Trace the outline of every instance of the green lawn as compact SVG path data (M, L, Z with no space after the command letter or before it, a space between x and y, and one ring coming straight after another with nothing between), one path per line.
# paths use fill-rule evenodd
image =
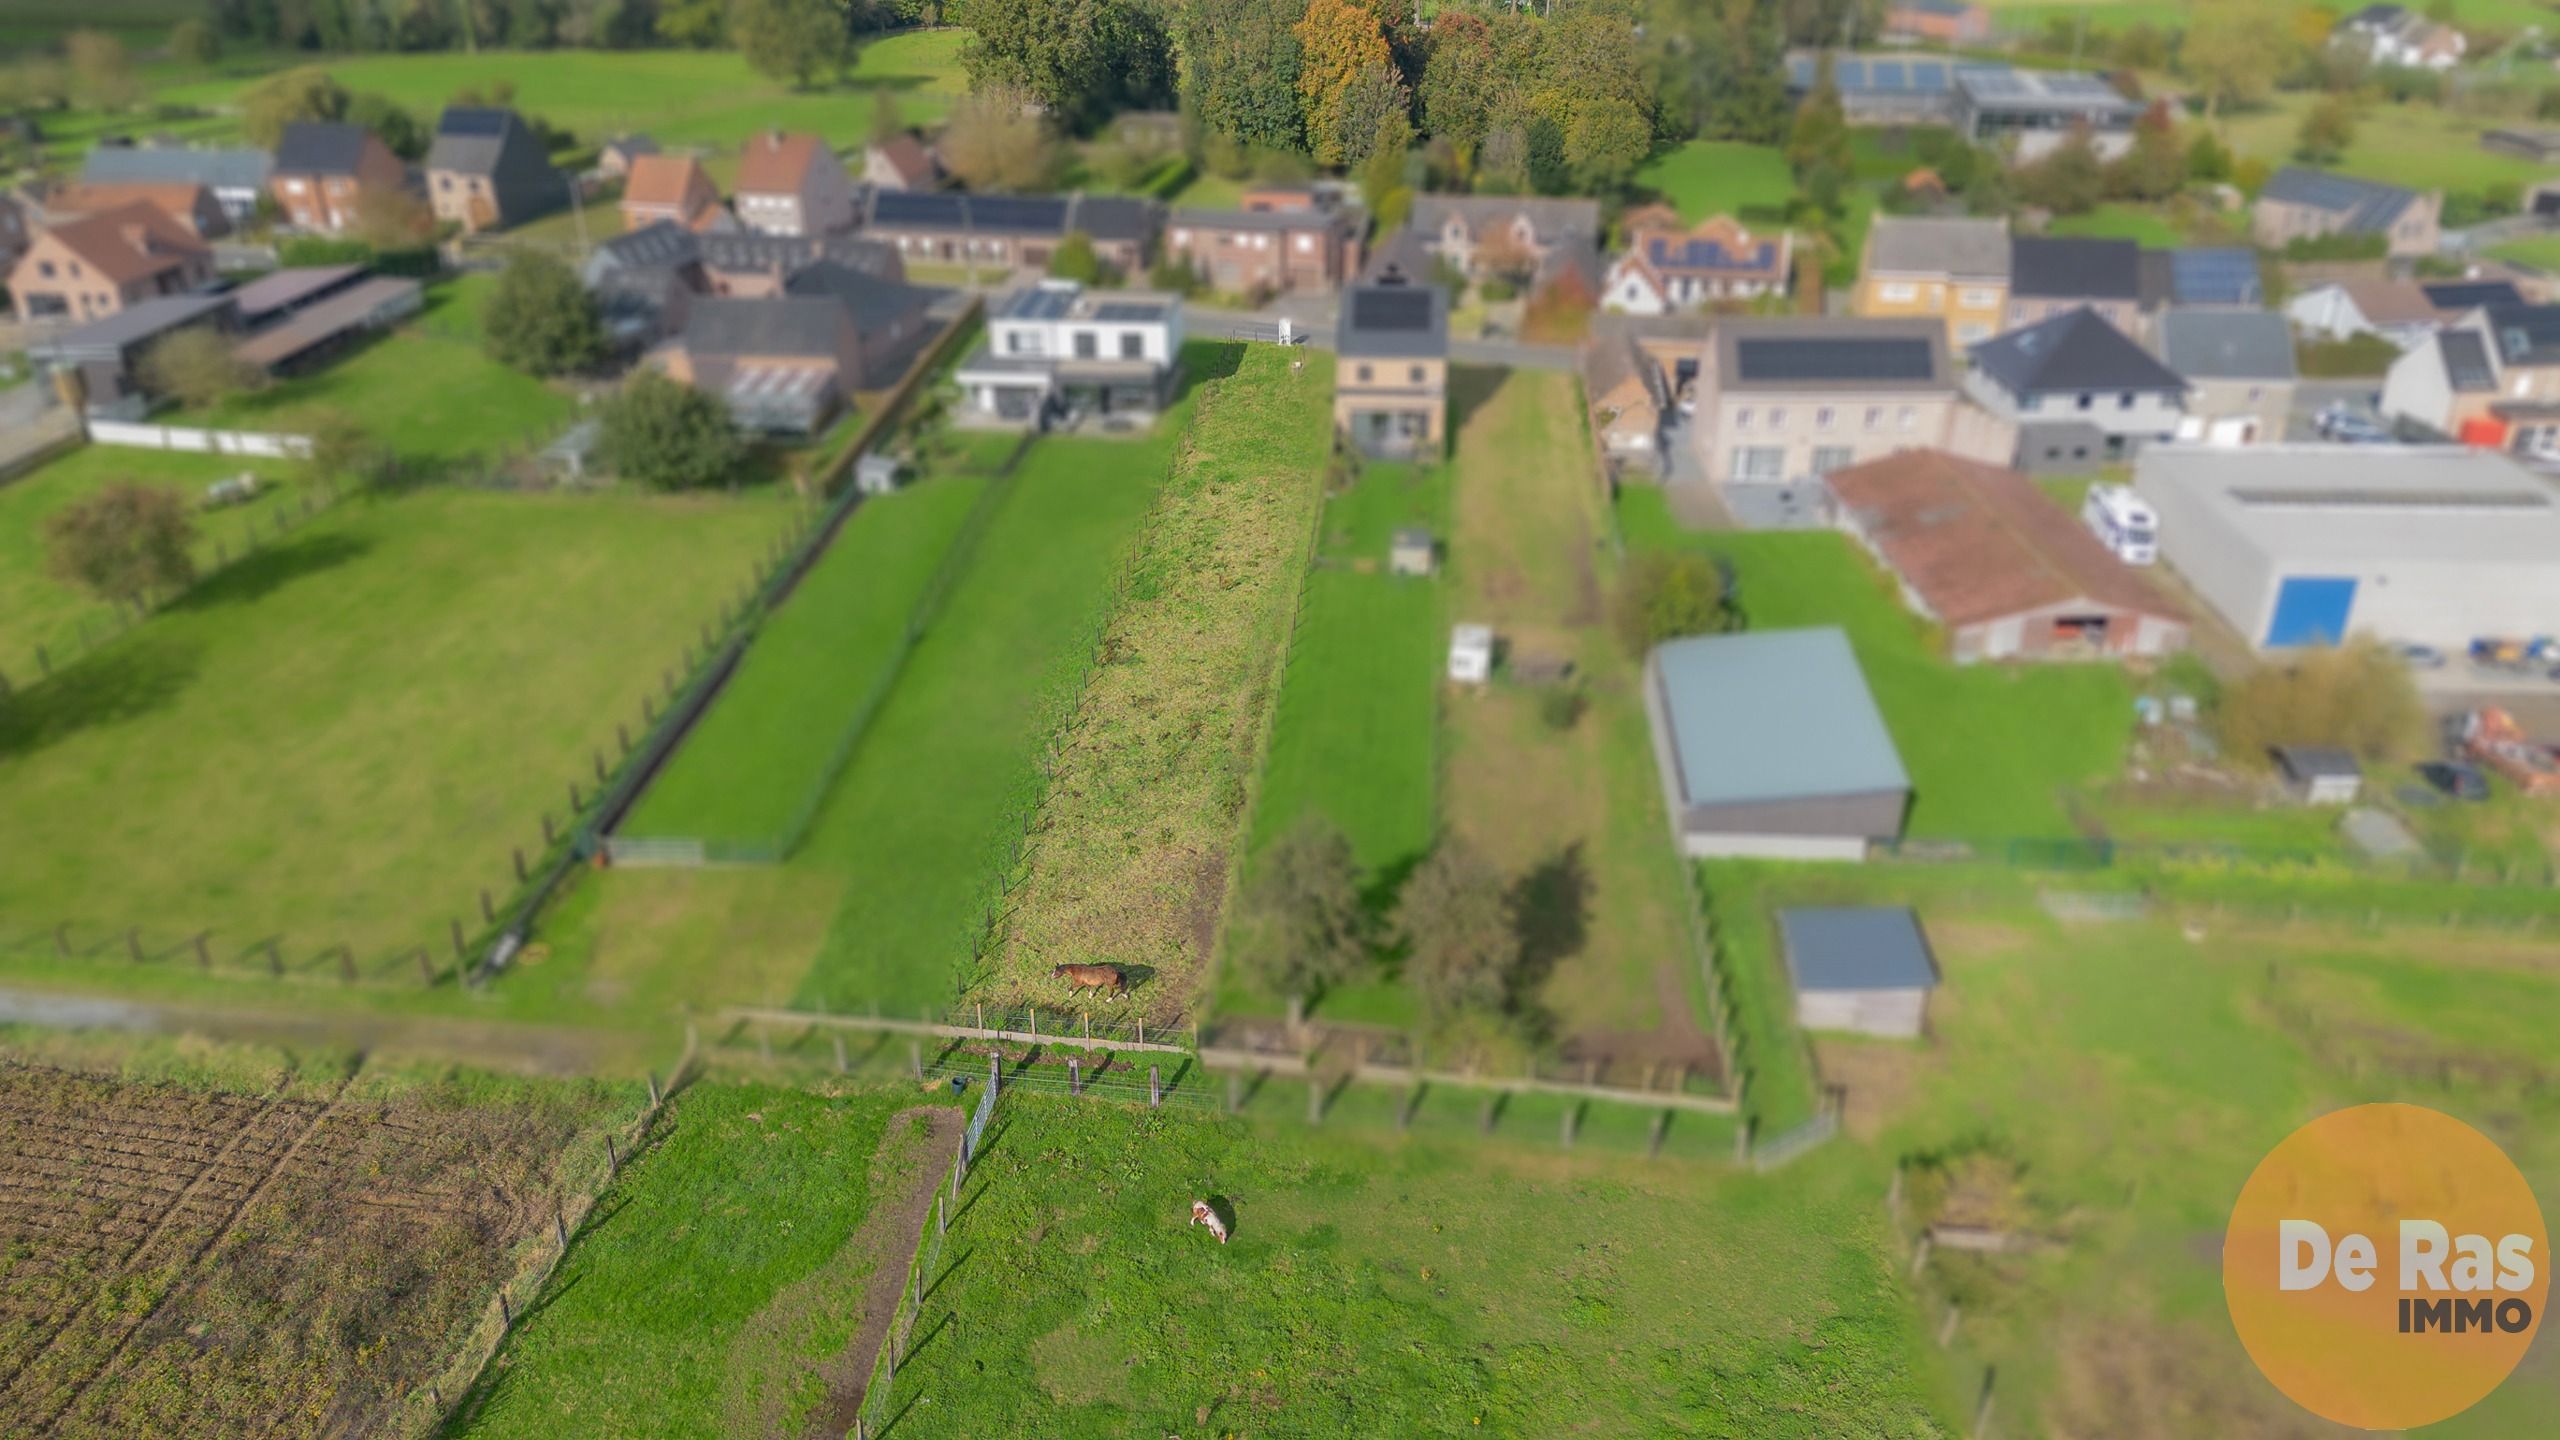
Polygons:
M1310 812L1342 828L1364 866L1395 871L1421 857L1436 831L1437 692L1447 619L1438 581L1388 575L1385 568L1390 533L1399 526L1418 523L1437 538L1448 534L1448 469L1372 464L1352 489L1327 502L1319 567L1310 578L1274 725L1254 822L1256 844L1264 843Z
M2560 236L2537 236L2509 242L2493 247L2489 253L2494 257L2545 270L2560 270Z
M860 503L821 560L758 635L723 691L621 827L623 834L779 842L825 779L830 757L901 654L914 606L990 482L953 475Z
M1906 831L1911 837L1992 840L2073 834L2060 797L2118 774L2133 723L2132 686L2122 671L2112 666L1956 666L1941 658L1936 639L1901 606L1889 583L1843 536L1829 532L1748 532L1708 536L1679 530L1656 490L1635 487L1623 493L1619 515L1630 545L1687 545L1725 555L1736 568L1740 604L1754 629L1838 624L1846 629L1915 787Z
M2420 101L2407 104L2376 103L2365 108L2343 158L2330 168L2352 176L2445 190L2449 193L2478 193L2497 182L2511 182L2528 187L2546 177L2547 170L2533 161L2483 150L2478 143L2481 131L2498 123L2493 119L2460 115ZM2303 117L2317 97L2308 92L2277 94L2268 104L2226 118L2222 127L2235 153L2277 166L2289 163Z
M1816 1080L1794 1018L1794 998L1764 899L1771 882L1788 874L1787 868L1744 861L1706 862L1696 868L1706 911L1712 924L1719 968L1726 978L1732 1009L1730 1019L1740 1052L1735 1083L1762 1140L1780 1134L1813 1118L1817 1108Z
M1878 1187L1839 1168L1808 1162L1779 1186L1684 1165L1417 1139L1389 1149L1340 1127L1320 1132L1175 1108L1153 1111L1016 1090L1005 1099L949 1240L957 1257L936 1280L893 1398L894 1434L933 1437L1428 1436L1586 1433L1916 1437L1943 1434L1919 1369L1921 1347L1882 1239ZM1237 1224L1225 1247L1184 1223L1195 1195L1226 1204Z
M1781 220L1794 194L1795 185L1782 153L1775 147L1738 142L1694 140L1660 151L1637 172L1636 185L1651 191L1678 210L1684 221L1694 223L1717 214L1730 214L1748 223Z
M2059 217L2050 225L2050 234L2136 240L2148 248L2175 248L2186 243L2181 233L2156 211L2136 205L2109 203L2083 214Z
M875 1277L874 1252L850 1243L873 1203L875 1183L903 1184L923 1151L903 1146L908 1165L875 1171L894 1114L914 1097L878 1092L834 1096L769 1086L703 1082L679 1096L659 1141L601 1198L598 1221L581 1235L529 1317L521 1323L445 1434L457 1437L559 1436L674 1437L804 1432L827 1392L817 1367L836 1358L858 1328L864 1285ZM897 1271L909 1264L912 1236L900 1236L890 1254Z
M156 88L155 101L215 108L234 104L260 73L289 64L319 64L350 91L382 94L429 122L461 88L512 82L519 107L594 144L620 133L647 132L664 143L733 149L754 131L775 127L816 130L840 150L859 149L869 132L879 91L894 93L909 124L939 121L967 87L957 59L968 32L956 29L905 31L866 43L846 79L804 91L791 90L754 72L735 51L572 49L246 58L222 63L216 76Z
M0 672L14 684L32 684L39 675L36 650L42 645L55 665L66 663L81 649L84 619L91 634L102 638L113 617L110 607L48 574L43 528L46 518L109 486L130 482L173 491L199 505L209 484L247 472L259 475L264 489L255 501L197 512L198 539L193 549L200 570L210 570L217 559L240 554L253 527L261 537L271 535L280 517L300 504L286 462L90 445L72 450L0 487Z
M309 373L220 402L209 409L173 412L164 423L298 434L324 411L335 410L353 417L404 462L447 462L547 442L576 408L568 395L488 358L478 342L479 306L494 277L474 276L436 284L428 309L419 320L389 332Z
M14 944L32 928L76 920L92 941L135 924L161 949L207 927L224 955L279 935L302 957L343 941L369 960L443 939L447 919L475 916L475 890L511 891L510 846L539 850L541 811L565 815L568 783L594 784L588 765L703 618L739 584L782 520L767 503L425 490L392 501L352 501L244 562L0 711L0 811L11 816L11 843L0 849L0 915Z

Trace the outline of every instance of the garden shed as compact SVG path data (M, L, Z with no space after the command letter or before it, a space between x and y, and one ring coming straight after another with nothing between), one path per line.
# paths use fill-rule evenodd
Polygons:
M1806 1030L1844 1032L1890 1038L1918 1038L1925 1030L1928 995L1938 983L1937 967L1915 914L1905 907L1840 907L1781 910L1777 918L1800 1026Z
M1427 577L1434 573L1436 566L1435 542L1430 532L1422 527L1399 527L1391 536L1389 558L1389 570L1392 575Z
M2360 795L2362 771L2352 752L2332 747L2288 746L2274 748L2273 755L2288 795L2304 804L2339 805L2352 804Z

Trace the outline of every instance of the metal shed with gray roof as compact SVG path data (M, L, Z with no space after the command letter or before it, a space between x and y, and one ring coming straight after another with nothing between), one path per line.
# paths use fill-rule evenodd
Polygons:
M1689 857L1751 856L1798 859L1863 859L1870 844L1899 836L1912 791L1908 775L1842 628L1821 628L1681 638L1656 646L1645 665L1645 699L1675 842Z
M1901 907L1821 907L1781 910L1777 916L1781 944L1796 999L1796 1019L1803 1030L1857 1033L1888 1038L1917 1038L1925 1031L1927 996L1938 985L1939 971L1915 913Z

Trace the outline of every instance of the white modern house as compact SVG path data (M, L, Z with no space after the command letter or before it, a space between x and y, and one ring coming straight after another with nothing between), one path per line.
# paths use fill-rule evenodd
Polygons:
M2084 470L2122 459L2149 442L2174 439L2185 419L2189 383L2090 309L2073 310L1971 347L1974 367L1965 380L1967 394L1991 414L2018 427L2017 467L2032 473Z
M1148 421L1170 400L1185 334L1181 297L1153 292L1086 293L1075 281L1048 280L1001 296L988 310L985 340L954 372L962 394L961 419L982 424L1040 427L1060 418L1075 422L1092 416L1108 427Z

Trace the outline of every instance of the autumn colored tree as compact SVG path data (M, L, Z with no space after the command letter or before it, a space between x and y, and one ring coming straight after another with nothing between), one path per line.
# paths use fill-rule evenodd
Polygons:
M2112 188L2120 195L2149 202L2165 199L2183 189L2188 170L2188 157L2179 140L2173 115L2166 101L2155 101L2138 120L2131 146L2113 166Z
M1322 165L1344 165L1372 141L1380 117L1377 104L1382 88L1402 100L1402 83L1393 80L1392 58L1378 14L1360 0L1310 0L1306 14L1293 29L1301 47L1298 89L1306 134L1315 160Z

